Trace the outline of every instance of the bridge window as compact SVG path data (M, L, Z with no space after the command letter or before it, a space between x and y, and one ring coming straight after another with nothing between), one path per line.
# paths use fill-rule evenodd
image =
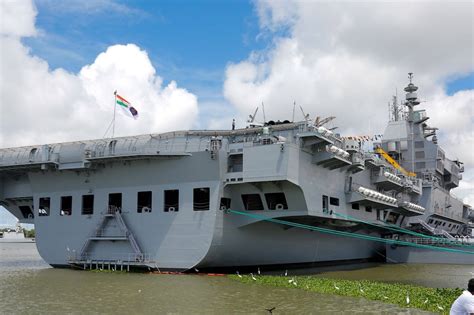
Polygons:
M242 172L243 168L243 154L237 154L235 155L230 155L228 159L228 171L229 173L234 172Z
M110 193L109 195L108 206L109 212L113 213L117 212L115 211L121 212L122 208L122 193Z
M210 189L208 188L195 188L193 191L193 210L196 211L200 211L209 210L210 198Z
M339 198L331 197L330 198L330 205L339 206Z
M415 168L418 169L422 169L426 168L426 163L424 162L416 162L415 164Z
M365 211L368 212L372 212L372 207L367 205L365 208Z
M285 194L281 192L279 193L267 193L266 192L265 197L267 204L269 210L279 210L288 209L287 200L286 202Z
M39 216L49 216L50 212L50 197L41 197L43 198L39 198Z
M259 194L244 194L242 196L241 195L245 210L264 210L263 204L261 198Z
M360 210L360 205L357 203L353 203L352 205L352 209L356 210Z
M425 157L425 152L423 151L416 151L415 154L415 158L420 159L426 158Z
M61 198L61 202L60 215L63 216L68 216L72 214L72 196L62 196Z
M152 192L150 191L146 191L142 192L138 192L137 197L137 211L138 213L147 212L151 212L152 210Z
M422 141L415 141L415 148L424 148L424 142Z
M164 193L164 211L167 212L175 212L179 211L179 190L165 190Z
M94 202L94 195L83 195L82 198L82 215L91 215L93 214Z

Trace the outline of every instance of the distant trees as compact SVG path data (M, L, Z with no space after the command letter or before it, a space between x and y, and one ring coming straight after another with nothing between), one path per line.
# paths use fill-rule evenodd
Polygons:
M35 238L35 229L28 230L24 229L23 232L25 237L28 238Z

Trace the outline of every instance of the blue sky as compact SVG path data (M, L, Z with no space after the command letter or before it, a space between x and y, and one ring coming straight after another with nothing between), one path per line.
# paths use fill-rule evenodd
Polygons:
M35 4L38 12L35 24L40 31L39 36L26 38L22 40L31 50L31 54L39 57L47 61L51 69L60 68L76 73L85 65L93 63L98 54L104 51L111 45L133 43L146 51L159 76L164 79L165 84L171 80L177 81L178 85L198 96L201 115L209 110L216 103L228 104L222 93L226 67L230 63L237 63L248 58L253 51L270 50L274 45L274 37L286 34L261 31L254 1L235 0L221 1L154 1L72 0L68 1L46 0L36 0ZM474 72L466 74L460 74L445 83L447 94L452 96L456 91L474 88ZM0 224L16 222L10 216L0 209ZM226 106L221 109L232 114L235 110L233 106ZM199 120L202 126L206 126L206 118L201 116Z
M40 36L27 38L23 41L31 48L32 53L47 61L52 70L59 67L77 73L84 65L93 63L98 54L106 50L110 45L133 43L146 51L159 76L163 78L165 85L172 79L198 97L200 105L200 116L196 128L207 127L209 117L204 114L213 110L217 103L228 104L222 95L222 88L226 65L230 62L238 62L247 58L252 51L263 50L272 45L272 38L260 32L257 15L252 2L241 0L219 1L125 1L99 0L83 1L75 0L62 2L51 0L35 0L38 13L35 26L42 31ZM225 106L220 109L233 116L236 110L231 106Z
M259 33L258 20L252 4L246 1L129 1L117 2L118 6L110 6L109 1L93 1L85 2L73 1L71 5L64 4L58 5L56 1L38 0L36 4L38 13L35 25L44 32L42 36L27 39L26 43L31 47L33 53L48 61L51 68L61 67L73 72L78 72L83 65L92 63L97 55L111 45L133 43L146 50L158 74L166 81L175 80L182 86L201 97L220 97L225 67L229 61L239 61L246 58L252 50L264 48L268 43L263 36L257 37Z
M264 50L272 45L272 37L259 29L258 19L253 1L236 0L222 1L213 0L195 1L186 0L170 1L117 1L101 0L81 1L77 0L61 2L50 0L36 0L37 13L36 26L42 31L40 36L28 38L24 42L32 48L32 53L48 61L52 69L60 67L72 72L77 72L86 64L92 63L97 55L111 45L118 44L134 43L148 52L150 58L159 75L166 81L175 80L203 100L215 100L225 102L221 94L225 68L229 62L238 62L247 58L252 51ZM447 94L452 95L457 91L474 87L474 72L446 82Z

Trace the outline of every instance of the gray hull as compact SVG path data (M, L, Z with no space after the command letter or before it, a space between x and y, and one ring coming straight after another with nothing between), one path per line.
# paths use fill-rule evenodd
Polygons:
M460 247L448 247L446 248L459 249L473 252L473 254L467 254L451 252L441 252L438 250L434 250L409 247L405 246L387 245L386 248L386 258L388 263L410 263L433 264L449 264L470 265L474 266L474 248L468 249Z
M365 151L362 145L369 137L340 136L322 125L333 118L296 122L270 122L264 127L256 126L235 130L195 130L6 149L0 150L0 204L24 223L35 223L38 251L47 263L55 266L109 263L172 269L189 269L195 267L222 267L289 264L367 259L380 254L380 238L414 231L450 238L457 234L468 235L471 229L468 223L471 208L450 194L450 189L457 187L464 169L461 162L448 159L438 145L432 128L425 124L428 118L423 110L415 112L414 108L418 103L415 87L410 81L404 105L394 105L394 116L388 125L382 141L374 144L374 150ZM304 229L269 222L271 218L306 224ZM372 241L357 239L367 235L379 238ZM400 261L409 254L398 253Z

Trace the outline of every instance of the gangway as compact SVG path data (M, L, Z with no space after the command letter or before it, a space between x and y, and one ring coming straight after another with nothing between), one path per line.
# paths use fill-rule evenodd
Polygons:
M441 233L441 235L445 236L448 239L452 240L456 240L456 238L454 237L445 230L442 230Z
M436 232L435 228L431 226L423 220L422 219L418 219L418 223L422 226L427 230L433 234L436 234Z

